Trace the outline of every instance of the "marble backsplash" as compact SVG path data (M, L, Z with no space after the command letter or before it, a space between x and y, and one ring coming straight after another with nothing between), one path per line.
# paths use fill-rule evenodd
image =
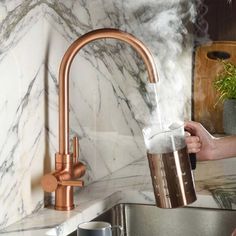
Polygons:
M117 28L131 33L144 42L153 54L156 62L160 79L159 92L163 105L163 119L167 120L175 115L170 107L175 107L177 111L184 111L185 118L189 118L191 102L191 71L192 37L189 30L195 15L193 1L181 0L176 1L144 0L135 1L95 0L73 0L69 1L43 0L11 0L0 2L0 72L1 76L0 97L1 122L0 151L0 173L1 177L0 188L0 229L43 207L44 194L40 186L40 179L43 174L51 171L54 167L54 154L58 148L58 71L61 59L69 45L79 36L93 29L108 27ZM96 180L146 155L142 134L143 121L149 112L145 89L147 78L144 65L136 53L128 46L123 43L112 40L102 40L92 43L80 51L73 63L70 76L70 121L71 135L78 134L80 141L80 158L87 166L88 171L85 177L86 184Z

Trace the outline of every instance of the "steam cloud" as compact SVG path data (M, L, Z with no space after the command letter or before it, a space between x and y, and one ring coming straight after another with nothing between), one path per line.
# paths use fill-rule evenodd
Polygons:
M130 93L129 97L136 119L144 126L144 136L146 148L155 152L159 151L162 152L167 151L167 147L157 147L156 143L160 143L160 140L166 141L168 148L170 145L170 138L166 139L166 133L161 136L164 132L171 132L171 127L176 126L181 127L185 119L190 119L191 111L191 83L192 77L191 73L192 65L192 53L195 39L193 30L195 22L198 30L203 29L201 36L198 40L208 40L207 29L207 25L204 20L204 15L208 9L203 7L203 17L196 22L197 10L202 3L199 1L186 1L182 0L176 1L153 1L149 0L144 6L142 1L138 1L133 4L127 4L134 16L138 17L144 21L145 34L141 31L135 30L136 36L141 39L145 37L145 42L148 46L153 54L158 68L158 74L160 81L155 85L147 85L147 90L150 102L153 108L150 112L143 104L142 97L137 97ZM183 127L175 137L182 137ZM181 144L177 144L178 147L182 147L183 143L181 140ZM152 150L156 146L157 150Z

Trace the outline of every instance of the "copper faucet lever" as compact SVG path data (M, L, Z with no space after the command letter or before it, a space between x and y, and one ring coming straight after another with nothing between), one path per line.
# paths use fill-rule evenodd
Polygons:
M76 163L78 162L79 144L78 138L79 137L75 136L73 138L73 162Z
M58 180L54 173L50 174L48 174L44 175L41 181L41 185L42 185L45 192L55 192L59 185L64 186L82 187L84 186L84 181L82 180L61 180L63 181Z
M55 168L56 170L53 174L45 175L41 181L44 191L55 191L55 209L60 210L70 210L74 208L73 197L73 186L82 186L83 182L80 180L76 181L73 179L82 177L85 173L85 165L78 161L78 139L76 136L73 140L73 154L70 153L69 148L69 73L72 61L81 48L92 41L109 38L116 39L126 42L136 50L143 60L147 70L149 82L154 83L158 81L157 71L156 70L154 60L150 52L144 44L132 35L116 29L99 29L86 33L71 44L62 59L59 71L59 150L56 154L55 161Z

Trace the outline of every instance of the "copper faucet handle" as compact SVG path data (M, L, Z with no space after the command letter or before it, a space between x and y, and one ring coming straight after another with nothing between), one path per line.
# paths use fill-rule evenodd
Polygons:
M53 192L57 189L58 185L65 186L82 187L84 186L84 181L82 180L66 180L58 181L55 175L51 174L45 174L41 180L41 182L42 188L43 188L45 192Z
M75 136L73 138L73 163L77 163L78 162L79 152L79 143L78 138L79 137Z
M42 177L41 181L41 185L44 191L47 192L54 192L57 188L58 184L58 180L57 179L54 175L50 173L51 174L47 174Z

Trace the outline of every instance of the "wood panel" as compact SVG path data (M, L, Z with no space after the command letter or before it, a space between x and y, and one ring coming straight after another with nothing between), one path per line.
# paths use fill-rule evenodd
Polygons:
M199 46L196 50L195 56L194 77L193 100L193 116L195 121L201 122L208 131L212 133L223 133L222 122L222 108L223 104L219 103L215 106L217 100L219 96L216 92L213 85L213 81L218 73L222 70L222 66L220 62L216 59L211 59L207 56L209 52L217 51L222 52L226 52L230 54L230 58L226 60L236 63L236 41L219 41L217 42L213 42L209 44Z

